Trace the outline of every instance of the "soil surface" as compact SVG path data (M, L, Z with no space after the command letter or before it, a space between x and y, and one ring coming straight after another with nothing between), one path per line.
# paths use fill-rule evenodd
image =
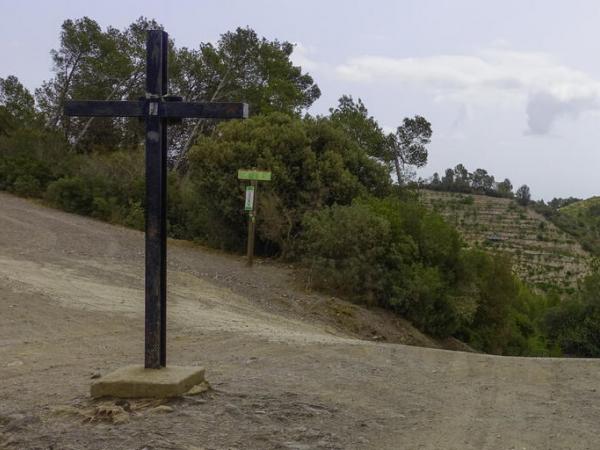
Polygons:
M210 251L181 242L169 242L168 364L204 366L211 389L168 401L89 399L90 381L123 365L143 363L143 233L56 211L0 193L0 448L13 449L456 449L599 449L598 427L600 415L600 360L513 358L404 345L397 342L437 347L459 343L437 343L384 312L368 310L306 290L294 270L268 261L246 269L243 258Z

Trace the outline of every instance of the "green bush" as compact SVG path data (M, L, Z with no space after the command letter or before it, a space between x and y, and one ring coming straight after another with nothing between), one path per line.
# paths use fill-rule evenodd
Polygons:
M392 275L388 270L386 258L391 244L391 235L390 224L384 219L373 215L369 209L363 206L346 207L335 205L329 208L306 214L303 223L304 233L303 248L310 270L311 278L316 286L338 292L356 301L372 305L379 302L389 288Z
M126 209L127 212L122 222L126 226L128 226L139 230L143 230L145 225L145 210L140 202L135 201L131 201Z
M429 213L415 201L404 201L390 197L383 199L361 199L351 206L335 205L322 210L306 214L303 223L302 249L305 261L310 268L312 280L317 286L340 293L362 303L378 305L393 309L409 318L418 326L426 331L445 336L457 327L458 317L453 309L453 303L446 294L449 280L444 270L452 265L460 248L460 240L457 234L436 215Z
M42 192L42 188L40 180L29 174L18 176L12 185L11 190L18 195L28 197L39 197Z
M65 211L88 215L93 211L93 205L94 198L89 185L81 177L66 177L53 182L49 185L46 194L46 199L53 205L65 210Z
M207 236L212 235L211 229L216 228L223 237L235 237L229 242L224 242L226 247L241 249L246 226L246 216L242 209L245 183L236 179L239 168L258 168L270 170L273 174L272 181L259 184L257 199L259 210L257 228L257 245L259 252L269 248L272 253L281 253L288 257L294 256L295 241L301 230L302 217L307 212L335 204L348 205L358 196L367 194L382 195L390 192L389 168L368 155L365 150L327 119L295 118L282 114L271 114L266 116L256 116L245 121L233 121L220 124L217 132L210 137L202 137L190 153L189 189L193 190L195 197L192 202L201 204L203 213L208 212L208 229L202 229L204 219L192 218L192 222L199 228L196 233Z
M0 190L7 190L21 195L37 197L43 195L49 183L63 176L68 175L73 163L74 155L68 152L63 137L56 133L40 128L23 127L15 129L5 136L0 136Z
M304 218L301 249L313 283L320 288L334 292L368 305L374 304L391 309L401 314L422 330L437 336L456 335L480 350L503 354L541 354L546 347L537 319L545 306L545 297L534 294L513 276L511 260L500 256L492 256L482 251L465 249L457 232L439 216L428 211L415 201L395 197L377 198L369 197L357 200L350 206L334 205L319 211L307 213Z
M545 315L545 329L550 341L559 347L565 354L584 357L600 357L600 273L594 272L585 278L581 290L572 298L562 302L549 309Z
M36 160L32 157L16 156L5 156L0 158L0 190L7 190L23 196L41 196L47 185L52 179L52 173L50 169L44 162Z

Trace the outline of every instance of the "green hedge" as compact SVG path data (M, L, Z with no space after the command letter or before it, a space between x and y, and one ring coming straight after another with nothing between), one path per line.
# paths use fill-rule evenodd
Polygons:
M301 246L310 279L317 287L368 305L378 305L400 313L425 332L441 337L452 335L460 337L476 348L488 352L504 354L549 354L545 341L541 334L538 319L546 306L546 298L535 294L519 282L512 273L510 260L492 256L482 251L465 249L457 231L436 214L429 211L412 199L400 199L391 196L384 198L363 198L348 206L335 205L304 215Z

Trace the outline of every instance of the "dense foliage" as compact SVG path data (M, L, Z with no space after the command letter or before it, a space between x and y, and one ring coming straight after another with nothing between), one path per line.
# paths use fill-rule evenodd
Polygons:
M395 169L397 184L403 185L414 180L415 176L414 169L427 165L428 155L427 146L430 142L433 132L430 123L423 117L418 115L413 118L404 118L401 125L396 128L394 132L385 134L375 119L369 115L366 107L360 98L355 102L351 96L344 95L339 100L337 108L330 108L330 119L339 126L372 157Z
M545 319L545 328L550 342L562 350L565 354L586 357L598 357L600 353L600 274L596 271L584 280L581 290L576 296L556 305L547 312Z
M456 230L435 214L427 210L408 195L404 195L402 199L395 195L379 199L371 197L358 199L350 206L337 205L306 214L302 239L303 256L310 267L311 280L323 289L328 289L363 303L374 304L392 309L408 318L421 329L438 336L457 335L477 348L494 353L525 354L537 353L545 347L537 319L547 300L533 293L512 275L510 261L475 249L465 249Z
M223 242L227 248L240 248L246 220L241 210L243 192L242 185L236 178L237 168L257 168L271 170L274 181L260 184L257 197L261 212L257 228L260 241L271 253L280 252L289 255L300 230L300 223L305 212L334 204L347 205L359 195L369 194L382 196L390 191L391 185L386 167L368 156L364 149L327 119L297 119L280 113L267 116L260 116L243 121L225 123L220 126L218 134L200 139L191 152L188 182L195 193L196 200L219 214L213 226L225 237L234 237L234 242Z
M404 118L402 125L397 127L395 133L390 133L387 138L390 153L396 169L396 179L400 185L404 184L411 179L413 175L410 171L412 167L417 168L423 167L427 164L428 152L426 145L430 142L432 134L431 124L422 116L416 116L413 118Z
M142 17L122 30L109 27L104 31L93 19L86 17L76 20L66 20L61 27L60 47L51 51L54 76L35 91L39 113L48 127L62 134L77 152L110 151L119 148L128 148L141 142L143 128L137 120L117 120L93 118L70 118L63 115L64 102L70 98L83 98L109 100L136 99L144 95L145 46L146 30L162 28L156 21ZM170 94L184 96L187 100L204 101L243 101L249 103L251 115L278 111L298 115L312 104L320 95L320 90L311 77L289 59L294 47L291 43L261 38L250 28L239 28L222 35L217 43L200 43L197 48L177 48L171 40L169 51ZM181 126L173 128L170 138L172 156L180 165L185 162L187 151L198 134L206 133L214 128L214 124L204 121L185 120Z

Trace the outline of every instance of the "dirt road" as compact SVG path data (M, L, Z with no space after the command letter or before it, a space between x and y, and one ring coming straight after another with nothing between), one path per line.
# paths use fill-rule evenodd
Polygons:
M188 396L162 404L141 401L117 404L111 400L91 401L88 397L90 379L126 364L141 363L143 352L143 234L49 209L0 193L0 449L486 449L600 449L600 361L516 358L497 357L356 339L384 332L391 341L428 344L425 337L400 326L396 334L380 314L362 311L341 303L330 303L326 297L302 292L289 269L265 262L248 271L241 258L211 252L181 243L169 244L169 363L205 366L212 390L196 396ZM350 325L335 318L341 315L351 317Z

